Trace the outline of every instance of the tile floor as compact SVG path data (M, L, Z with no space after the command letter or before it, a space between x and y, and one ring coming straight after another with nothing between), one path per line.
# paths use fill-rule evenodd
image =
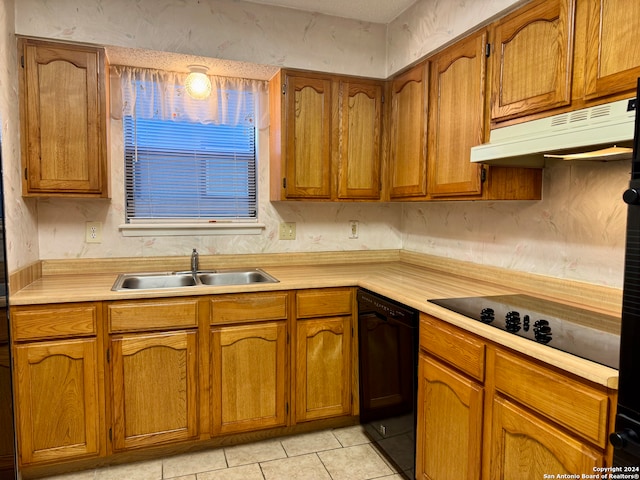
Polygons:
M393 466L383 458L365 432L363 425L347 427L272 439L249 444L221 448L131 464L109 467L46 478L45 480L262 480L365 480L372 479L399 480L403 478Z

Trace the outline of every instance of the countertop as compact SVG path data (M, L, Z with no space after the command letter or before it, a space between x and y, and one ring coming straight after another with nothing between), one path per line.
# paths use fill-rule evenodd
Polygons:
M618 374L616 370L510 334L455 313L427 301L428 299L518 293L524 292L511 287L422 266L398 261L357 264L343 264L266 266L264 270L278 279L280 283L233 286L202 286L155 290L118 292L110 291L118 275L114 273L98 273L55 275L45 275L10 296L11 306L71 302L101 301L248 292L353 286L363 287L457 326L494 342L555 366L590 381L617 390ZM605 308L602 312L616 315Z

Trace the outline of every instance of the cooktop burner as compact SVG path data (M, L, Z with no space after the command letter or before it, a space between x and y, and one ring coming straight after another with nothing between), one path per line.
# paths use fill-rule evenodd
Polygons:
M620 327L620 318L526 295L517 295L433 299L429 301L460 314L528 339L616 369L619 365Z

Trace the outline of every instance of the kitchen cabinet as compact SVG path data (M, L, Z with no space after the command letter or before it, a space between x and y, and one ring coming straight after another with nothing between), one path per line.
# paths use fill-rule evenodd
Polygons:
M23 181L23 196L36 196L109 197L107 144L107 87L105 54L103 49L85 46L55 43L22 38L19 40L20 78L21 148L24 174Z
M573 66L574 13L575 7L574 0L536 0L497 21L493 26L493 45L491 58L493 75L491 86L491 122L498 122L549 110L570 104Z
M389 166L389 173L390 177L389 194L391 199L416 198L425 198L427 194L427 132L429 77L429 62L422 62L409 70L395 77L391 83L390 141Z
M211 363L210 368L212 380L212 433L217 434L234 433L287 425L288 398L289 394L287 364L288 355L287 326L289 295L286 291L263 293L215 296L211 301Z
M500 397L495 397L493 406L492 459L490 480L507 480L515 478L542 478L551 471L555 475L565 474L569 475L594 473L594 468L604 466L603 454L566 434L549 422L531 414L514 403Z
M110 337L109 347L110 355L112 410L112 438L114 451L124 450L183 440L196 439L199 433L198 403L199 399L199 377L198 298L112 302L107 308Z
M366 199L375 200L380 199L381 194L382 126L383 114L382 103L384 90L382 82L359 79L346 79L340 81L339 119L338 188L337 198L342 199Z
M435 480L455 478L505 480L516 478L541 478L550 472L573 474L592 473L595 466L604 466L610 453L606 437L613 426L614 394L603 388L575 378L553 367L526 356L512 352L428 315L421 313L416 474L417 478Z
M299 291L296 295L296 320L295 324L296 336L294 371L295 385L295 421L300 422L350 414L352 410L353 389L351 368L352 362L353 326L355 322L355 300L354 289L335 288Z
M271 200L375 200L380 198L380 186L383 82L371 79L364 79L313 72L282 70L270 81L270 109L272 121L270 132Z
M426 355L421 354L418 371L419 385L417 423L422 427L418 438L416 459L418 479L461 480L479 479L481 471L483 401L484 390L481 384L466 377Z
M430 81L429 105L427 165L428 190L430 197L440 197L466 195L479 195L482 191L481 179L482 165L470 162L470 148L483 143L485 119L485 93L486 62L485 49L487 38L485 31L480 31L460 41L430 59L431 68Z
M586 3L588 7L587 15L585 65L585 98L594 99L610 95L627 92L633 97L637 84L637 80L640 75L640 47L635 36L640 29L640 3L621 0L591 0Z
M100 312L97 304L48 305L35 307L15 307L11 309L14 368L15 405L19 462L23 466L99 456L104 454L104 411L103 392L100 381L102 368L99 352L101 343L96 335L100 317Z

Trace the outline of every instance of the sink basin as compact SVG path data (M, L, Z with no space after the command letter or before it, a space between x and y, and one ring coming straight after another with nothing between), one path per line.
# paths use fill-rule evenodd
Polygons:
M115 291L127 290L173 288L189 286L194 286L197 284L191 273L184 273L167 272L163 273L147 273L125 274L120 275L111 289Z
M258 283L275 283L279 281L262 270L258 269L252 269L248 270L239 269L237 270L223 270L207 273L202 273L198 275L198 278L202 284L209 285L242 285Z
M260 269L235 269L211 271L198 271L195 280L189 271L176 272L144 273L132 273L119 275L111 290L115 291L174 288L201 286L203 285L212 286L246 285L258 283L275 283L279 281Z

